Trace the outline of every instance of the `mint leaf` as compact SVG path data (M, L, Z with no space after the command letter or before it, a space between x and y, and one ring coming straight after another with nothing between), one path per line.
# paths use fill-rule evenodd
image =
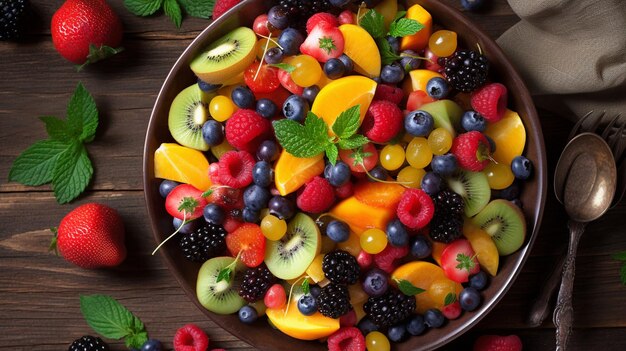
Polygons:
M468 272L472 270L475 266L476 262L475 264L474 258L462 253L458 253L455 261L459 262L456 266L455 268L463 270L464 269L468 271Z
M358 129L360 125L360 105L355 105L344 111L340 113L335 122L333 123L332 128L333 132L341 139L348 138L353 135Z
M414 286L412 283L407 280L402 279L402 280L395 279L398 285L399 290L404 294L408 296L413 296L424 292L425 290Z
M66 121L53 116L43 116L38 118L44 122L47 132L51 139L63 141L77 137Z
M182 20L182 14L180 6L177 1L178 0L164 0L164 4L163 6L165 14L173 21L177 28L180 28Z
M380 39L376 39L377 46L378 46L381 57L381 63L385 65L390 64L401 58L401 57L393 52L390 45L387 40L383 38L378 38Z
M307 278L305 278L302 283L301 287L304 294L309 294L310 290L310 286L309 279Z
M33 186L38 186L52 181L53 177L53 170L57 160L61 154L65 152L71 145L67 142L56 140L45 140L35 143L19 155L14 162L9 173L9 181L13 181L18 182L24 185Z
M385 34L384 19L382 15L376 11L372 9L363 15L358 24L364 29L375 39L379 38L383 38Z
M395 16L392 22L395 22L404 17L407 13L407 11L398 11Z
M400 18L395 21L391 22L389 31L389 35L396 37L402 37L412 35L416 33L425 27L420 23L412 19Z
M216 283L218 283L223 280L227 282L230 282L230 278L232 273L232 269L228 267L225 268L221 270L220 271L216 279Z
M188 15L205 19L209 19L212 14L215 1L213 0L178 0L178 1Z
M79 140L89 142L93 140L98 124L98 113L94 99L81 83L79 83L76 88L67 106L67 122L72 131L79 135Z
M296 67L290 64L280 62L282 63L271 64L268 66L276 67L289 73L292 73L296 68Z
M325 152L327 157L332 165L335 165L338 157L338 149L336 145L336 144L329 143L325 148Z
M127 9L132 13L138 16L148 16L153 14L161 8L164 0L124 0L124 4Z
M328 143L328 127L324 120L320 118L313 113L308 111L307 117L304 123L305 131L309 136L312 139L316 142L324 145Z
M626 251L622 252L620 252L612 255L612 258L616 260L622 261L626 261Z
M307 133L307 128L304 126L292 120L284 119L273 122L276 137L283 148L295 157L306 158L315 156L321 153L325 150L325 144L320 142ZM309 130L316 128L313 125Z
M57 202L61 204L69 202L79 196L85 189L89 183L93 174L93 169L86 150L83 144L75 140L64 152L59 155L55 163L52 175L52 185Z
M86 321L93 330L106 338L117 339L125 338L127 346L138 348L147 340L147 334L143 323L126 308L114 299L109 296L103 295L89 295L80 297L80 309Z
M208 189L200 195L202 196L200 197L209 197L214 191L214 189Z
M444 306L447 306L455 302L456 300L456 296L454 293L450 292L445 297L444 302Z
M368 143L370 140L366 137L362 135L358 134L357 134L345 139L341 139L338 143L339 148L344 149L355 149L360 147Z

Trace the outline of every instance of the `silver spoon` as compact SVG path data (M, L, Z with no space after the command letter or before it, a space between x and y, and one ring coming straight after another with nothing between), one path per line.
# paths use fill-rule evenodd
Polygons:
M584 133L575 137L567 144L558 161L554 178L554 184L555 194L559 202L563 204L569 217L568 226L570 233L570 237L568 250L564 265L562 279L553 318L556 328L556 351L566 351L573 320L572 294L575 270L575 259L578 243L586 224L602 216L608 209L614 196L616 187L616 167L611 150L604 140L598 135L591 133Z

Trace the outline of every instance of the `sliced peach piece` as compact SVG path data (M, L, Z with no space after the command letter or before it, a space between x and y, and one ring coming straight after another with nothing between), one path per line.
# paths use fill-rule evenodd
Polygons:
M495 123L489 123L487 128L485 134L493 139L496 145L496 150L492 156L498 163L503 163L507 165L511 164L513 158L522 154L525 146L526 138L526 131L519 115L515 112L507 109L504 114L503 118L499 121Z
M384 231L388 222L396 215L396 208L384 208L371 206L359 201L356 197L352 196L344 200L335 206L330 211L330 215L347 223L355 234L359 235L368 228L377 228Z
M338 27L344 38L344 53L354 61L355 71L363 75L373 78L380 76L381 62L380 53L375 41L367 31L358 25L350 24L344 24Z
M352 256L357 257L361 251L360 241L360 237L352 231L349 236L348 240L338 243L337 246L338 249L343 250L351 254Z
M323 154L309 158L299 158L292 155L285 150L283 150L275 166L275 185L280 194L284 196L296 190L314 177L322 173L325 167Z
M432 254L431 252L432 257L439 266L441 266L441 257L442 253L446 246L446 244L445 243L431 240L432 246Z
M404 92L408 95L414 91L422 91L426 93L426 86L429 80L433 78L438 77L443 78L443 76L436 72L424 69L417 69L409 72L410 79L406 79L403 84L403 88Z
M425 27L413 35L403 37L400 43L400 50L409 50L420 51L426 47L432 31L432 15L421 6L417 4L408 8L406 18L416 20Z
M297 308L297 301L291 301L286 314L284 308L276 309L268 308L265 313L274 326L282 332L292 337L303 340L313 340L329 336L340 328L339 319L334 319L324 316L318 312L310 316L303 315Z
M208 175L209 167L209 162L202 152L173 143L164 143L155 151L154 160L154 167L155 177L179 182L189 184L202 191L206 190L212 185Z
M385 208L396 208L406 188L398 184L377 182L373 182L365 180L358 183L354 188L354 195L359 201L371 206Z
M349 285L348 287L350 298L350 300L352 304L363 303L368 300L368 296L364 291L361 284L359 283L355 283L357 284Z
M325 254L318 254L314 259L307 269L306 268L305 274L311 278L315 283L319 283L321 281L325 279L325 275L322 269L322 263L324 255Z
M491 236L474 224L469 220L465 220L463 228L463 235L467 238L476 254L480 266L493 276L497 274L499 263L499 254L496 246Z
M365 302L361 302L359 303L353 303L352 305L355 312L356 313L356 317L357 323L364 317L365 317L366 314L364 310L364 306Z
M374 10L379 13L383 16L385 28L389 28L390 23L392 22L396 15L398 11L398 4L397 0L384 0L373 8Z

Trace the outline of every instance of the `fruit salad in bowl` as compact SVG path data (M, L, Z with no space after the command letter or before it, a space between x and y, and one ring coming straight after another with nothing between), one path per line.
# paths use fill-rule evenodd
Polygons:
M178 280L199 308L224 328L258 348L270 350L429 350L443 345L470 328L495 306L517 276L530 250L540 222L546 190L545 157L541 129L527 89L496 44L456 11L436 1L327 1L244 1L215 21L193 41L173 67L159 95L148 128L144 158L145 187L148 210L158 247Z

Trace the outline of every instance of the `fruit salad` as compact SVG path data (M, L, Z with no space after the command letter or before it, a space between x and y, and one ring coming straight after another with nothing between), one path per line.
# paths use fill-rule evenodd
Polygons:
M391 345L445 326L447 321L480 308L483 291L498 271L500 257L514 253L525 243L526 223L519 198L524 181L532 177L532 162L523 156L527 136L519 115L508 107L508 90L489 70L490 63L477 44L457 42L457 33L438 26L428 10L417 4L403 10L395 0L369 1L359 6L348 0L280 0L249 27L238 27L205 47L188 65L199 80L180 92L171 105L168 124L173 141L162 144L154 154L155 176L163 179L159 189L173 224L170 240L177 242L183 258L198 263L197 298L206 309L217 314L237 314L243 324L267 322L288 336L304 340L326 340L329 350L388 350Z

